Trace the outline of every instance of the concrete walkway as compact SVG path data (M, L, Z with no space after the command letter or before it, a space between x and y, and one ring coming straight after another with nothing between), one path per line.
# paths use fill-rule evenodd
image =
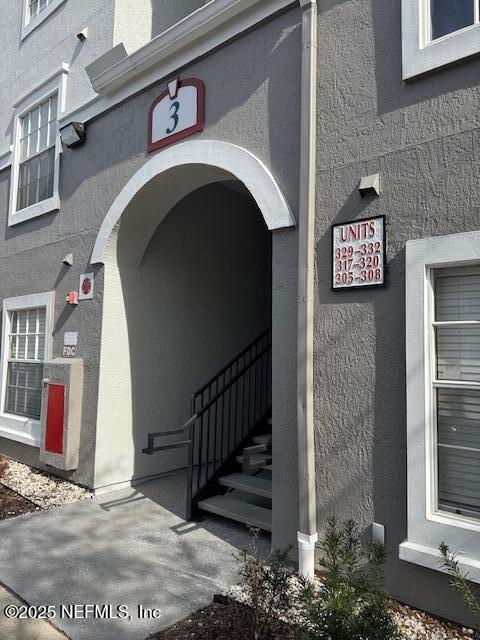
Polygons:
M165 480L147 484L138 489L48 511L33 513L0 522L0 581L31 605L54 605L56 613L54 624L73 640L144 640L148 635L185 617L197 609L210 603L214 594L237 581L237 564L232 555L249 541L246 527L211 518L201 523L186 523L176 514L160 505L166 492L175 503L175 490L169 490ZM139 618L139 606L158 610L157 619ZM111 619L98 618L110 613L106 607L95 612L81 605L111 605ZM16 638L2 630L7 622L0 608L0 638ZM269 539L261 539L261 553L268 553ZM34 636L22 635L21 640L42 639L40 632ZM72 612L70 605L79 605L76 610L77 619L68 619ZM131 618L117 618L117 607L122 605L120 616L127 615Z
M7 640L65 640L65 635L57 630L44 620L7 618L4 614L5 608L10 607L23 607L25 604L1 586L0 588L0 638Z

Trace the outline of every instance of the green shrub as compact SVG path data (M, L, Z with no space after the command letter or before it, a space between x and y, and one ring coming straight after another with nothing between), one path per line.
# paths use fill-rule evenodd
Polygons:
M480 604L479 599L470 586L468 582L468 574L463 574L460 569L456 554L450 551L449 547L443 542L438 546L442 557L441 563L442 567L447 571L450 577L450 583L452 587L459 591L462 595L466 606L471 610L473 614L480 618Z
M318 585L312 582L302 581L300 598L304 608L304 622L299 636L305 640L398 640L401 636L392 620L388 605L388 597L383 585L385 554L383 545L374 544L366 551L362 546L357 526L351 520L339 527L335 520L330 520L322 546L321 564L325 572L324 582ZM368 570L363 569L368 561Z

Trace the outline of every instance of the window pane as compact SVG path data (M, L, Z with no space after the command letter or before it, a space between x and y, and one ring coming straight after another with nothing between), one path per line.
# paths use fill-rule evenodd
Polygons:
M37 131L39 127L39 120L40 108L36 108L30 112L30 133Z
M52 122L56 121L57 117L57 102L58 100L57 93L50 98L49 117L49 121Z
M41 151L45 149L48 145L48 123L46 123L45 126L42 126L39 131L39 150Z
M48 124L49 118L49 101L47 101L40 105L40 126L42 127Z
M19 335L18 337L17 335L17 348L16 355L15 357L19 359L25 359L26 349L26 337L24 336Z
M18 192L17 205L17 209L22 209L28 206L28 185L24 184L26 185L20 186L19 187Z
M39 0L30 0L30 19L31 19L37 15L38 11L38 4Z
M41 405L43 367L43 363L25 363L9 362L8 367L6 401L5 407L7 412L36 419L40 419Z
M43 361L45 357L45 339L44 335L39 335L38 340L37 359Z
M26 161L20 165L19 186L18 192L17 207L19 210L53 196L53 182L55 166L55 149L51 147L38 156Z
M480 325L472 327L436 327L437 358L437 377L441 380L459 380L480 382Z
M19 311L18 313L17 311L18 319L18 333L22 333L25 334L27 330L27 316L25 311Z
M38 310L37 308L38 316L38 330L41 335L45 335L46 325L46 309L44 308L39 308Z
M437 389L438 442L438 492L439 508L466 515L480 517L480 393L474 390L456 389Z
M431 0L432 39L436 39L470 25L474 24L475 18L474 4L475 0Z
M480 269L460 269L450 269L438 272L435 281L435 303L436 308L435 321L463 321L480 320Z

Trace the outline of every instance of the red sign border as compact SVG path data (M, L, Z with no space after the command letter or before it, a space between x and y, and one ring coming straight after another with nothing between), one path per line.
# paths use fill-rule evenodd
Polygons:
M173 144L196 133L203 131L205 127L205 85L203 81L197 78L187 78L183 80L179 79L178 89L188 86L193 86L197 88L197 120L196 124L178 133L156 142L152 143L153 127L153 113L156 105L169 95L168 89L161 94L151 105L148 117L148 151L149 153Z
M366 218L362 218L336 223L331 226L331 282L330 289L332 292L336 292L356 290L357 292L362 289L380 289L388 286L388 275L387 254L386 250L387 242L386 215L382 214L383 215L370 216ZM374 283L366 285L350 285L346 287L336 287L334 280L334 261L333 259L335 247L335 228L346 225L359 223L372 220L380 220L382 221L383 231L383 256L384 278L383 283Z

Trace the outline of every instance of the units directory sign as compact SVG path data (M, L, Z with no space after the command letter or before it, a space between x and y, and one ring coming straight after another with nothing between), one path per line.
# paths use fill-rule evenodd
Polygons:
M377 217L333 225L332 230L333 256L333 279L332 286L333 290L380 286L386 283L386 268L385 251L386 247L385 228L385 215Z

